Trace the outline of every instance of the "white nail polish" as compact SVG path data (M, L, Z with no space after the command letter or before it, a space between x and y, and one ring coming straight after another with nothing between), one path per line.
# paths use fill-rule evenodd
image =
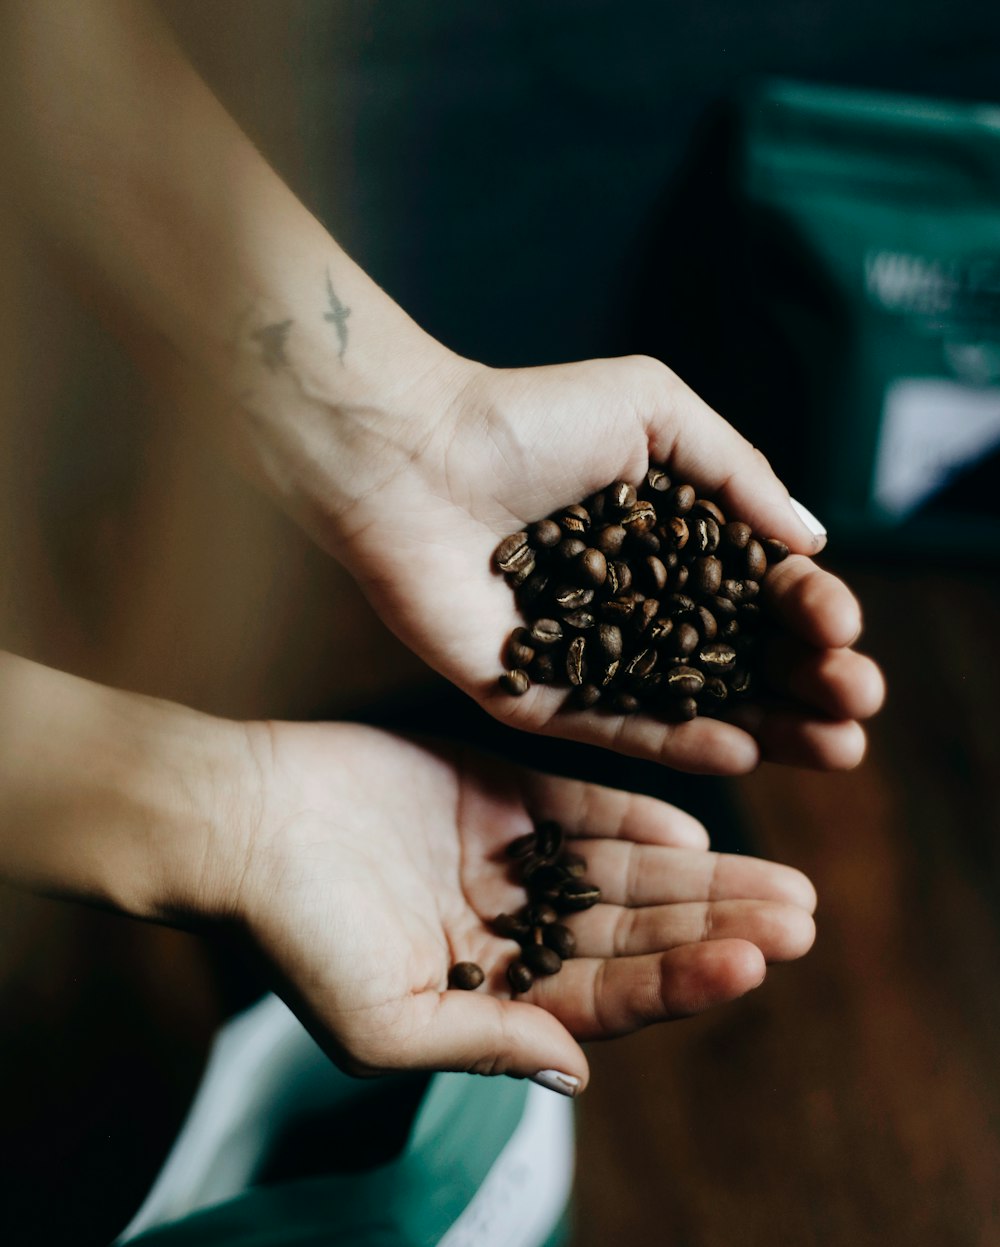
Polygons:
M545 1088L569 1097L575 1097L580 1088L580 1080L574 1076L550 1069L541 1071L531 1077L531 1081Z
M827 531L820 521L806 508L794 498L790 498L790 502L792 507L805 526L816 536L825 536Z

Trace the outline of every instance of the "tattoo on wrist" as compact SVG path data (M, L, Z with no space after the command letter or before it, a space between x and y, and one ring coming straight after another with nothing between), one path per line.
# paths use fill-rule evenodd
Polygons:
M285 348L287 338L294 320L286 320L267 325L251 332L251 338L260 344L261 361L272 373L289 366Z
M334 290L331 277L328 269L326 281L329 304L329 311L325 312L323 317L325 321L335 325L339 344L338 357L343 365L348 339L347 319L352 310L340 301Z

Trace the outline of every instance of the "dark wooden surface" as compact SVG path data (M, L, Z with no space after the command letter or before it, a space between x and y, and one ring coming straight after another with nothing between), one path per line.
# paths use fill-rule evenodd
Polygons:
M737 802L756 853L792 863L812 876L820 896L817 945L803 962L774 968L758 992L722 1010L591 1051L593 1082L580 1110L579 1216L575 1247L658 1242L678 1247L862 1247L868 1243L926 1247L993 1247L1000 1242L1000 737L995 720L1000 699L1000 595L994 575L935 576L864 570L849 574L867 609L866 647L884 664L890 682L890 701L872 729L868 759L849 775L821 775L768 767L736 786Z

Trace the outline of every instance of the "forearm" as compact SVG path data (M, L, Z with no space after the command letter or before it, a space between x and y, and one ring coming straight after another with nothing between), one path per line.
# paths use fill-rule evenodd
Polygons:
M239 859L239 839L250 834L254 812L246 740L242 727L168 703L106 688L0 652L0 879L32 890L108 906L144 918L171 921L191 912L222 912L228 880L221 877L221 863Z
M132 0L6 0L0 55L5 94L2 131L7 185L25 219L41 226L72 264L100 283L127 317L135 317L183 361L193 364L244 413L235 417L238 436L255 443L244 454L293 510L311 490L303 477L317 457L312 426L321 422L329 459L329 411L343 413L345 455L369 437L372 411L401 407L408 387L449 358L344 252L266 163L195 72L151 7ZM358 464L343 474L345 498L329 500L332 507L349 503ZM331 487L326 464L323 488Z

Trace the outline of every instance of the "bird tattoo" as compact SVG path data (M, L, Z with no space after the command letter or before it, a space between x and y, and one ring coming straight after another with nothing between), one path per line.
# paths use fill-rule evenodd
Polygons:
M327 275L327 288L330 310L324 313L324 320L335 325L338 337L339 345L338 356L342 363L347 346L348 336L346 322L352 310L340 301L335 292L330 275L328 270Z

